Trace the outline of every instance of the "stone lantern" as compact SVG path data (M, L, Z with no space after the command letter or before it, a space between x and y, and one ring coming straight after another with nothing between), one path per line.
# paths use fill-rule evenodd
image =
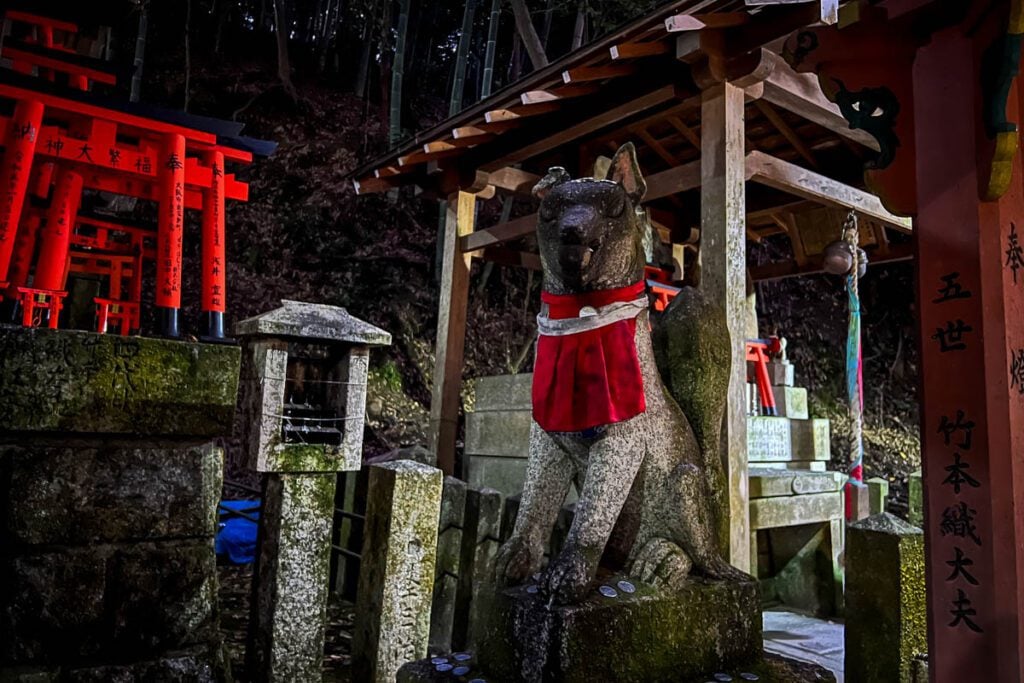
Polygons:
M283 300L281 307L238 323L234 332L243 342L243 365L240 400L244 422L242 437L248 466L264 475L264 489L248 651L248 668L256 680L290 681L319 680L323 652L332 520L337 472L360 469L370 346L390 345L391 334L353 317L340 307Z

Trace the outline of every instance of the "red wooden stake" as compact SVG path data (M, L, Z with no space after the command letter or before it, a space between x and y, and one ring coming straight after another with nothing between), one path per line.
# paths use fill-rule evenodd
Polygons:
M213 338L224 338L223 316L225 309L226 290L225 227L225 193L224 156L222 152L214 151L206 154L212 173L211 189L203 193L202 236L202 309L207 314L206 327L206 335Z
M44 107L39 101L30 100L17 102L11 125L4 141L5 150L0 168L0 281L6 281L10 262L15 243L18 225L30 176L31 167L42 121Z
M163 310L160 317L161 334L171 337L180 337L179 314L181 304L182 248L185 202L185 137L180 134L168 134L165 139L159 170L160 203L159 207L158 228L156 292L156 305Z
M59 170L51 204L46 214L46 221L40 233L40 251L33 282L33 289L41 290L60 291L64 290L71 235L73 231L81 199L83 179L79 173L67 170Z

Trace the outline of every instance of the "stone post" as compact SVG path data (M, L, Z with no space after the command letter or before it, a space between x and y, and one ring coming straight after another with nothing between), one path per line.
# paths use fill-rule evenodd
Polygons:
M391 683L404 663L422 658L427 654L443 481L442 472L435 468L408 460L370 466L367 513L353 637L353 680L369 683Z
M249 466L264 475L263 513L259 523L259 550L255 571L246 665L253 681L320 681L325 635L333 513L337 472L360 469L370 346L390 344L390 334L352 317L342 308L284 300L280 308L239 323L235 331L245 346L241 407L247 432L243 441Z
M493 592L494 561L499 548L503 507L502 495L496 490L484 488L479 490L469 489L467 495L462 541L459 585L456 606L453 644L456 649L473 649L476 637L481 633L488 610L488 599Z
M459 586L461 550L467 490L465 482L453 477L444 477L440 518L438 528L437 557L431 616L430 647L433 652L448 652L452 647L452 640L457 591Z
M927 650L924 539L922 530L884 512L848 526L847 536L845 661L846 680L857 681L912 683L915 657Z
M237 347L0 325L0 680L218 680L228 676L219 633L214 539L221 486L222 453L210 440L230 433L237 391L240 352Z

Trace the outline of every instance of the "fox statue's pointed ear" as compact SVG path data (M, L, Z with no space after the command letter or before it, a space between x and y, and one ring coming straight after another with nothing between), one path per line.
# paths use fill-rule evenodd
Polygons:
M636 207L643 198L647 189L646 183L640 171L635 148L632 142L625 144L617 151L612 160L608 179L618 183L623 187Z
M569 181L570 177L567 171L562 167L552 167L544 177L536 183L532 190L532 194L542 200L550 190L556 186Z

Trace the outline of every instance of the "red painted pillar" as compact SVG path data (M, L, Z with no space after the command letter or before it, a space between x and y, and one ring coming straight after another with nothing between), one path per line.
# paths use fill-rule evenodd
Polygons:
M207 160L212 170L212 181L210 189L203 193L202 238L202 306L205 316L206 336L217 339L224 338L224 317L226 296L225 221L225 199L224 156L222 152L216 151L207 154Z
M70 245L70 239L80 204L83 184L83 177L75 171L61 170L58 174L51 203L46 215L46 220L40 232L40 250L33 282L33 288L57 291L61 291L65 288L66 268Z
M1024 584L1024 369L1024 250L1024 184L1019 150L1015 159L1011 187L999 201L981 202L980 189L988 177L990 143L985 136L981 109L987 95L980 86L984 50L993 42L993 35L966 37L962 26L936 33L919 51L914 66L914 96L918 214L915 224L921 359L921 421L929 618L929 668L933 681L1024 681ZM1006 112L1018 122L1015 86Z
M179 316L181 303L182 247L185 201L185 138L179 134L168 134L165 139L157 180L160 193L158 224L156 288L156 304L160 311L159 321L162 334L169 337L180 337Z
M9 266L16 239L18 223L23 207L36 145L38 139L44 107L39 101L18 101L4 143L5 150L0 168L0 282L7 281Z
M22 221L18 233L12 258L8 272L8 278L9 286L7 290L8 297L13 298L17 296L17 288L27 284L41 219L38 215L28 215Z

